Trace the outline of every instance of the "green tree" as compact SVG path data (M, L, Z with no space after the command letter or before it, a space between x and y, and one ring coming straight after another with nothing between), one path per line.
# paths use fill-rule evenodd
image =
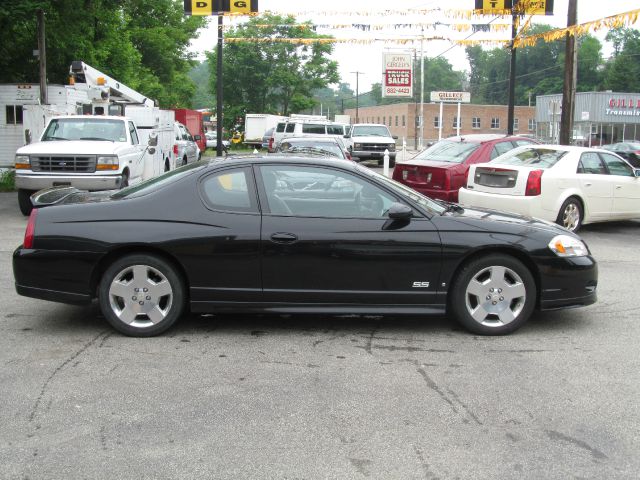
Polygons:
M182 1L174 0L27 0L19 2L4 2L0 14L0 82L38 82L38 62L31 52L37 48L36 9L45 11L48 79L50 83L66 83L72 60L81 60L148 96L159 100L162 107L188 105L195 88L186 75L192 63L187 50L190 39L197 35L197 29L205 24L201 17L184 17Z
M604 75L604 84L605 88L620 92L636 92L640 91L640 31L633 29L624 28L612 30L606 35L606 40L613 42L614 46L614 56L606 63Z
M298 24L292 16L285 17L269 14L265 14L254 18L230 31L225 36L232 38L237 37L265 39L259 42L251 42L247 41L226 43L223 51L223 75L225 114L225 125L230 126L233 118L247 112L278 113L285 115L310 109L317 103L313 98L313 91L338 82L337 63L326 58L332 51L332 44L313 42L301 45L278 41L278 39L296 38L317 39L330 37L318 35L314 32L310 23ZM216 51L207 54L212 71L211 78L211 91L215 91L216 79Z

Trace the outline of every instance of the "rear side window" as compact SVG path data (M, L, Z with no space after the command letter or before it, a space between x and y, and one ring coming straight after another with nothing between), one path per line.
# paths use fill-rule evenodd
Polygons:
M286 124L285 132L288 133L293 133L295 129L296 124L294 123L290 123Z
M326 126L327 132L327 134L334 135L343 135L344 133L344 127L341 125L328 125Z
M229 169L218 172L208 176L201 182L201 191L206 204L212 209L235 212L257 212L257 208L249 170L246 167L241 169Z
M313 134L319 134L323 135L326 134L325 124L317 124L305 123L303 124L302 125L302 133Z
M432 160L453 163L463 163L473 152L479 148L480 144L476 143L442 141L435 144L417 156L415 159Z
M577 169L577 173L586 174L607 174L606 168L604 166L599 156L594 152L588 152L582 154Z
M282 122L277 124L275 132L276 131L277 133L281 133L285 131L286 123Z
M534 166L543 169L549 168L556 164L560 159L566 155L567 151L551 149L549 148L531 148L529 149L509 152L506 156L490 162L494 164L520 166Z
M633 168L621 159L613 155L606 153L599 153L605 163L611 175L626 176L634 176Z

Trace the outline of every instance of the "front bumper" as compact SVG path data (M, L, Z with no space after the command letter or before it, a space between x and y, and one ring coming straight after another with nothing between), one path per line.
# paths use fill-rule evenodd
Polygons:
M370 159L379 159L384 157L384 151L381 152L379 151L352 150L351 153L352 157L356 157L361 160ZM389 159L396 159L396 151L389 151Z
M82 175L55 175L17 172L15 179L16 188L35 191L56 186L72 186L82 190L94 191L115 189L120 188L122 177L121 173L105 175L103 174L96 175L92 174Z
M540 274L540 299L538 307L541 310L550 310L585 306L595 303L597 299L598 268L595 259L590 256L564 258L560 257L537 262Z

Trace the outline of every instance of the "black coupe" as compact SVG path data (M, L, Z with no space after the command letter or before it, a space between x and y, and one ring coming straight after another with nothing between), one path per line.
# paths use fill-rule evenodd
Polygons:
M195 163L118 192L83 192L68 187L39 192L31 198L35 206L28 223L23 244L13 254L16 291L25 296L66 303L87 303L97 298L105 317L117 331L134 336L152 336L167 330L188 308L193 312L257 312L345 314L450 314L473 333L493 335L510 333L522 325L536 308L541 310L588 305L596 302L597 266L588 249L578 236L548 222L495 211L464 209L455 204L437 202L355 163L314 158L252 156Z

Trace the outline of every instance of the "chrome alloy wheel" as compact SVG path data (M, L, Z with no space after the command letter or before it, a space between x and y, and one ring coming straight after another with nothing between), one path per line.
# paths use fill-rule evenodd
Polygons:
M562 225L566 228L571 231L575 231L579 227L580 221L580 211L578 206L574 203L567 203L562 213Z
M512 269L502 266L490 266L479 271L468 284L465 291L465 300L468 313L477 323L489 327L498 327L509 324L519 316L526 304L526 291L524 283L520 276Z
M159 270L147 265L132 265L121 270L114 278L109 287L109 303L114 314L124 323L133 327L142 328L153 326L165 319L171 309L173 298L173 292L170 282Z

